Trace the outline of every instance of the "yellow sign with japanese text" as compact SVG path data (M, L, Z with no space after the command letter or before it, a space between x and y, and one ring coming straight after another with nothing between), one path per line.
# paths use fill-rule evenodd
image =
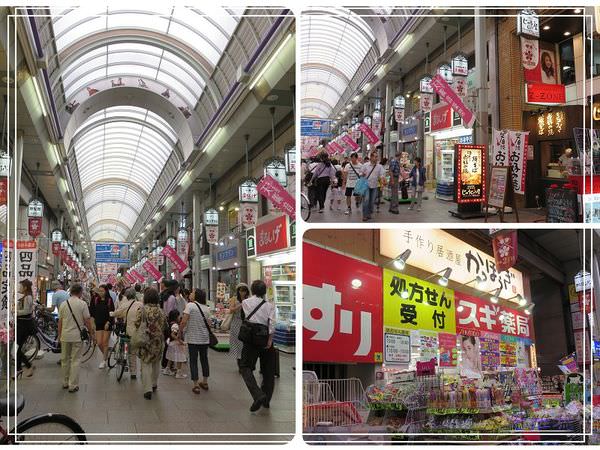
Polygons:
M431 283L387 269L383 270L384 327L390 327L414 330L426 330L456 334L454 290L442 287L438 284Z

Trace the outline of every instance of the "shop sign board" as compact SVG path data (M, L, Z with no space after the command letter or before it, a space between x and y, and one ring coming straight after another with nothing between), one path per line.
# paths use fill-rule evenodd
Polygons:
M109 244L96 244L95 248L96 262L102 262L124 264L129 264L130 260L130 255L129 244L123 243L111 243Z
M566 92L565 85L559 84L531 83L526 83L526 102L530 104L547 105L558 105L566 103Z
M182 275L187 274L190 270L188 266L184 260L180 257L174 248L169 245L165 245L162 250L161 254L170 260L174 264L174 269Z
M458 53L453 57L451 62L452 66L452 74L455 75L467 77L468 73L468 61L463 53Z
M547 188L545 192L547 215L547 222L552 223L573 223L578 221L579 213L579 208L578 195L576 191L571 189L551 188Z
M456 367L458 360L457 341L457 337L455 334L443 333L438 333L439 353L439 363L440 367Z
M345 133L341 136L341 140L349 147L351 151L356 151L360 149L360 147L352 138L349 134Z
M579 309L587 314L591 313L594 309L594 304L593 289L588 290L584 291L578 293L578 303Z
M443 230L435 229L403 230L383 229L380 232L380 254L389 258L394 259L408 249L412 251L407 261L408 265L419 268L431 273L435 273L448 267L452 269L449 279L462 284L466 284L479 276L484 280L483 290L489 292L501 288L499 297L506 299L519 294L524 295L522 273L513 268L503 272L497 272L495 261L493 257L471 246Z
M509 130L509 158L511 169L513 188L514 193L525 195L525 184L527 155L527 151L529 131L517 131Z
M486 156L486 145L456 144L457 166L456 190L457 198L457 203L461 204L466 203L480 203L485 200L486 190L486 169L487 165Z
M381 143L380 139L374 131L366 122L362 122L359 127L361 131L367 138L370 144L374 146L381 144Z
M43 217L43 204L40 200L36 199L34 199L29 202L28 209L28 217L34 217L39 218Z
M257 256L286 249L289 247L288 234L288 225L287 216L283 215L273 220L257 225L256 230L256 252Z
M215 225L215 226L219 224L219 215L218 211L213 208L209 209L204 212L204 225Z
M444 103L440 103L433 108L430 115L431 119L430 128L431 132L433 132L452 127L452 112L450 106Z
M320 137L324 138L331 137L332 121L324 119L319 119L301 118L301 136L313 136Z
M460 115L466 128L471 128L475 121L475 114L466 106L462 100L447 82L437 73L432 80L432 85L437 94L441 97L439 99L447 104L456 112Z
M489 194L487 202L487 205L502 209L505 207L507 199L507 191L510 167L493 166L491 170Z
M416 141L418 134L418 123L416 120L412 120L405 124L402 128L402 141L407 142Z
M0 320L6 320L6 316L8 312L9 292L9 272L10 274L10 279L14 279L16 274L17 285L26 279L31 281L35 291L36 287L36 282L38 263L38 248L35 240L17 240L15 249L14 241L7 242L5 239L2 243L3 251L0 292Z
M277 157L273 157L265 161L264 176L267 177L271 177L277 181L282 187L287 187L287 174L285 162L284 158Z
M455 320L454 292L437 284L431 283L384 268L383 275L384 327L414 330L425 330L450 333L455 333L456 329Z
M253 179L246 179L239 185L239 203L258 203L258 193L256 183Z
M288 215L295 221L295 200L276 179L268 175L267 175L257 184L258 192L272 202L274 206Z
M509 130L499 130L493 129L492 137L491 160L491 164L494 166L508 166L509 162Z
M481 336L482 333L489 332L529 339L533 338L531 317L520 311L497 304L493 304L485 300L456 291L454 292L456 307L456 326L458 334L469 336Z
M219 270L223 270L235 268L239 266L238 247L239 243L238 239L230 241L228 246L224 249L218 252L216 256L217 263L217 267Z
M381 268L371 264L307 243L303 243L303 255L305 263L303 271L303 360L314 362L371 363L383 362L382 283Z
M384 364L409 364L411 360L411 341L409 332L399 330L395 330L393 333L389 332L384 332ZM391 332L394 329L390 329Z
M525 9L520 12L517 17L517 35L524 35L536 38L540 38L539 19L538 15L534 11L529 9Z
M290 241L290 247L294 248L296 245L296 221L292 221L289 225Z
M574 279L575 287L575 291L578 293L583 291L587 291L592 289L592 278L590 273L586 271L581 270L575 275Z
M245 229L255 227L257 222L258 216L258 204L240 204L240 212L241 216L242 224Z
M149 275L150 276L160 283L161 279L163 278L161 273L148 258L142 265L142 267L146 270ZM168 247L167 245L165 248Z
M251 228L247 230L246 231L246 253L248 258L256 256L256 245L255 232L255 228Z

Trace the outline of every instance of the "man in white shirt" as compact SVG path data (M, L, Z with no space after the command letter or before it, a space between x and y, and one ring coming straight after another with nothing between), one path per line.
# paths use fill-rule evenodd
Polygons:
M250 408L250 412L255 412L262 407L269 408L274 386L277 354L273 344L273 337L275 330L275 305L265 299L267 288L265 283L261 280L255 280L250 287L252 296L242 302L243 317L250 322L262 324L268 327L269 335L267 346L263 349L247 343L243 344L240 366L241 375L254 400ZM259 358L263 377L261 388L259 387L253 372Z
M76 392L80 389L78 385L82 343L81 336L81 331L84 327L88 330L92 329L88 305L81 298L83 290L81 284L73 284L70 289L71 297L66 301L62 303L59 309L58 336L61 346L61 361L63 380L63 389L67 389L71 392Z
M351 201L354 189L359 178L362 167L358 160L358 154L354 151L350 156L350 161L345 166L343 172L343 188L345 189L345 193L347 209L345 213L347 215L351 214ZM360 202L358 195L356 198L356 206L358 209Z
M361 171L361 176L367 178L368 188L363 200L363 221L371 220L376 200L379 183L385 176L385 170L383 166L377 162L379 155L377 150L373 150L370 154L369 162L364 164Z

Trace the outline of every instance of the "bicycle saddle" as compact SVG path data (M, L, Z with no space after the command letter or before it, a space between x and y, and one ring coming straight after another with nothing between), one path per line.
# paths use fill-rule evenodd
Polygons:
M5 396L0 396L0 417L5 417L9 416L12 417L18 415L23 409L25 405L25 400L23 395L19 394L16 395L16 399L14 392L8 394L8 398Z

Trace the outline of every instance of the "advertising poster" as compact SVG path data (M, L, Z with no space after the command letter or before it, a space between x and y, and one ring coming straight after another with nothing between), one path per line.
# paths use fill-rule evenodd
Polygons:
M481 334L480 341L481 353L482 371L495 371L500 364L500 335L493 333L486 333Z
M519 340L517 343L517 368L530 368L530 361L529 346L526 341Z
M411 344L410 333L404 330L390 329L386 329L384 336L384 363L389 364L409 364L411 359Z
M505 336L501 336L500 347L500 365L504 367L517 367L517 341Z
M313 362L343 362L370 363L383 361L382 284L381 268L304 242L303 247L304 266L303 273L303 360Z
M527 55L527 66L524 71L524 77L526 82L530 83L555 84L559 84L559 69L556 62L555 45L547 42L539 41L538 45L528 45L522 47L522 51L538 52L537 58L532 54L531 56ZM522 55L523 61L525 59Z
M384 326L403 329L416 330L425 330L450 333L456 333L455 322L454 292L437 284L431 283L384 268L383 272Z
M109 244L96 244L96 263L102 263L100 262L123 264L129 264L130 260L129 244L121 243L113 243Z
M486 163L485 159L486 145L481 145L457 144L457 161L458 165L457 170L457 203L473 203L482 202L485 198L486 186L485 173Z
M456 367L458 361L457 340L457 336L454 334L442 333L438 333L439 351L439 363L440 367Z
M438 333L433 332L419 331L419 341L420 355L419 360L424 361L429 361L432 359L438 360Z
M509 174L510 167L501 167L497 166L491 168L490 184L487 205L498 208L503 208L506 204L506 198Z
M467 336L461 335L458 337L460 345L460 361L459 368L461 376L472 379L483 377L482 368L480 338L475 336Z

